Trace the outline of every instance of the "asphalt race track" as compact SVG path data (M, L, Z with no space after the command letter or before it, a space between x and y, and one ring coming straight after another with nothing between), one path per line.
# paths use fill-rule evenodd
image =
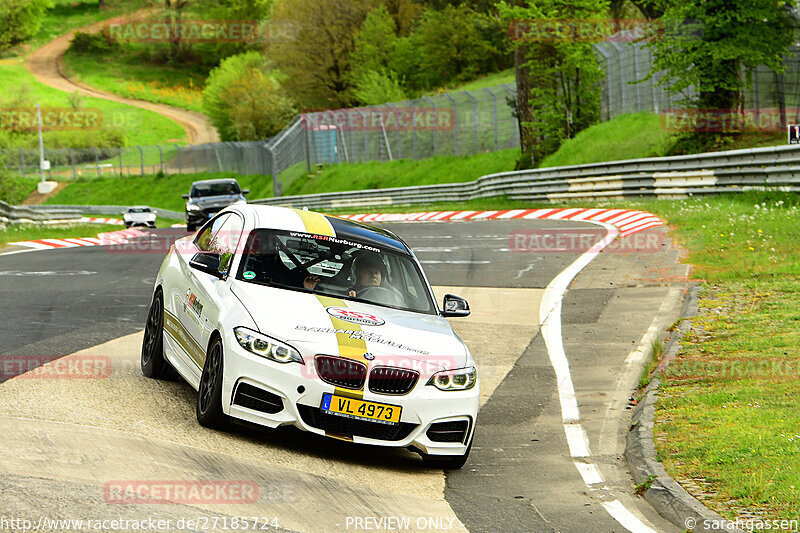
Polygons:
M470 300L472 316L450 321L474 354L481 375L482 401L472 453L464 469L448 473L423 468L418 455L404 450L365 448L288 429L268 431L242 426L225 433L199 427L194 414L195 392L183 382L146 380L139 370L140 342L154 279L169 243L184 232L177 230L154 230L130 248L85 247L0 255L0 362L0 426L5 452L0 460L0 516L31 520L34 527L43 520L74 519L171 520L170 531L234 531L232 517L269 518L269 530L308 531L453 531L492 532L677 531L636 495L622 455L629 414L629 393L637 378L643 338L670 325L679 315L687 270L658 227L647 231L658 236L658 246L632 252L607 249L578 274L565 295L560 317L561 335L581 416L586 454L575 454L575 440L565 432L555 360L541 332L540 306L547 286L584 252L580 250L516 252L508 235L518 231L559 232L591 230L597 241L604 235L593 225L574 221L512 220L382 224L400 235L416 252L439 299L448 291ZM258 486L258 500L244 503L124 505L110 499L103 487L128 480L245 480ZM15 376L6 362L47 360L76 353L109 362L109 373L90 379L64 379L33 373ZM188 527L186 519L205 519Z

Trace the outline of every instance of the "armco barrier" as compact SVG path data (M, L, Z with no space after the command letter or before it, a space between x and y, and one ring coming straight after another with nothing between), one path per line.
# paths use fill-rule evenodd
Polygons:
M37 212L55 214L69 212L76 212L84 214L99 215L121 215L125 213L129 206L113 205L36 205L25 207ZM179 220L185 219L185 213L152 207L153 211L160 217Z
M425 204L440 202L462 202L479 198L505 196L513 200L548 201L582 200L604 198L614 199L631 196L649 196L661 198L681 198L685 196L745 191L756 188L773 187L788 191L800 191L800 146L780 146L691 155L641 159L498 173L482 177L472 182L292 196L255 200L250 203L324 209L369 206Z
M81 213L73 207L68 210L63 210L57 213L51 213L33 209L29 206L14 207L0 200L0 224L11 223L35 223L44 224L62 222L78 222L81 218Z

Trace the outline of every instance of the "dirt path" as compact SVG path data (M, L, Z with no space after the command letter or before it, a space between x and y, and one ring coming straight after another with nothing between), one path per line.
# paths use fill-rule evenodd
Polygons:
M26 63L27 68L39 82L59 90L72 93L76 91L84 95L121 103L153 111L177 122L185 129L192 144L218 142L219 138L215 129L209 122L207 117L199 113L160 104L126 98L98 90L71 79L64 72L63 57L73 36L77 31L90 32L96 31L111 21L107 20L76 29L49 42L31 54ZM150 11L145 9L113 20L129 20Z

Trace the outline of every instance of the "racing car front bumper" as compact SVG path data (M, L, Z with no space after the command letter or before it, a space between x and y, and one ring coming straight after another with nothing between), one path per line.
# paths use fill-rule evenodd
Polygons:
M472 437L479 404L479 385L465 391L442 391L426 383L429 376L422 376L410 392L403 395L375 394L364 387L362 400L402 407L400 423L391 425L364 419L345 418L324 412L321 408L324 393L336 394L336 387L324 381L317 374L312 357L304 356L306 364L291 363L283 364L260 357L241 348L231 336L226 351L222 394L224 412L234 418L273 428L285 425L293 425L308 432L354 442L379 446L414 448L429 455L464 455Z

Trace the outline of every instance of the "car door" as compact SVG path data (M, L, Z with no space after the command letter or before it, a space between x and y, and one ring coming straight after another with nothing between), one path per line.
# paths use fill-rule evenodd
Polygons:
M226 275L233 261L245 222L241 215L235 212L224 214L214 219L208 236L198 235L198 248L200 252L218 255L220 259L220 277L191 268L185 298L183 322L186 330L202 349L197 351L193 359L201 370L205 360L205 352L210 340L210 336L219 323L220 313L230 299L229 280Z
M206 345L202 333L204 326L204 318L209 311L206 307L209 302L208 296L201 291L201 278L211 276L190 266L191 261L197 258L199 254L212 253L212 245L224 222L230 215L225 213L214 218L205 224L197 234L192 242L190 249L180 255L182 285L175 287L174 292L176 315L182 331L180 346L188 357L187 364L197 373L198 377L205 359Z

